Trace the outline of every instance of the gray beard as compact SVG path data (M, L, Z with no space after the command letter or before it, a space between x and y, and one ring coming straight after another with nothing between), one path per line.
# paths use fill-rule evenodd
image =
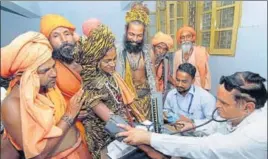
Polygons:
M189 53L192 47L193 47L193 43L191 42L186 42L182 44L181 45L182 53L184 54L185 53Z

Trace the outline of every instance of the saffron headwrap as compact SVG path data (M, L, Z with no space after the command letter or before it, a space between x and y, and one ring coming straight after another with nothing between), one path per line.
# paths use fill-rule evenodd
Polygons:
M65 27L71 30L71 31L75 31L75 27L72 23L62 16L61 15L53 14L47 14L41 18L40 25L40 32L46 36L48 38L53 30L59 27Z
M158 43L163 43L167 45L169 50L173 47L173 40L170 35L165 34L161 32L159 32L156 34L155 35L152 40L152 45L154 46L160 44Z
M62 135L62 130L55 125L63 114L59 115L58 117L54 117L54 113L56 112L58 107L56 105L50 98L43 95L39 93L40 85L40 81L39 77L37 73L37 68L48 60L52 58L52 48L49 42L45 36L39 33L35 32L28 32L21 35L16 38L8 45L2 48L1 49L1 77L9 77L21 73L20 84L20 114L22 129L22 148L25 154L26 158L32 158L40 154L44 149L47 143L48 139L56 137ZM57 96L57 99L63 102L62 108L65 110L65 103L63 98L61 94L56 87L53 95Z
M95 18L91 18L89 19L82 24L82 26L83 34L87 36L88 37L91 33L93 30L94 29L98 27L101 23L101 21Z
M196 38L196 34L195 30L191 27L187 26L183 26L185 27L182 27L177 31L176 36L177 42L179 45L181 40L180 39L181 34L185 31L187 31L191 33L192 35L192 37L193 41L191 42L195 42Z

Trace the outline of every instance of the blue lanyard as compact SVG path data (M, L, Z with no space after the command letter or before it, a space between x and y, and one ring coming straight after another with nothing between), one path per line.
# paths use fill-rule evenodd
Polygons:
M192 104L194 96L194 94L193 94L192 94L188 108L188 112L187 110L188 114L190 114L190 111ZM177 96L176 97L177 105L180 106ZM195 88L193 85L193 93L195 92Z

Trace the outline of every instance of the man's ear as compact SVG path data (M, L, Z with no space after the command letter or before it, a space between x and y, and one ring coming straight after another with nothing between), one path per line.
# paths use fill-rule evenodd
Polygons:
M245 108L245 109L249 114L249 112L253 112L255 110L255 106L256 106L254 102L247 102Z
M192 79L192 84L196 83L195 82L195 78Z

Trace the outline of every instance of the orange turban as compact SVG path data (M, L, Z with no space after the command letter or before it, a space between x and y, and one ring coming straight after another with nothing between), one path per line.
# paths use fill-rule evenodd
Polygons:
M195 30L191 27L187 26L183 26L185 27L182 27L178 30L176 35L177 43L180 44L180 40L181 42L180 37L182 33L182 32L187 31L191 33L192 34L193 42L195 42L196 38L196 34Z
M35 32L28 32L21 35L16 38L8 45L2 48L1 49L1 77L9 77L19 72L23 72L20 79L20 115L22 127L22 148L25 154L26 158L32 158L40 154L44 149L46 145L48 138L56 137L62 135L62 130L54 125L55 123L53 115L54 113L54 105L48 98L43 95L39 94L40 84L40 80L38 75L36 71L39 66L43 64L47 61L52 58L52 48L49 42L45 36L39 33Z
M46 36L48 39L52 31L58 27L65 27L71 30L71 31L75 31L76 27L65 18L59 15L55 14L47 14L41 18L40 27L40 32Z
M96 28L101 24L101 21L95 18L91 18L89 19L83 23L82 28L84 36L85 35L88 37L89 36L91 31Z
M168 49L171 49L173 46L173 38L172 40L171 36L168 35L161 32L159 32L156 34L155 35L152 40L152 45L154 46L160 43L165 43L168 47Z

